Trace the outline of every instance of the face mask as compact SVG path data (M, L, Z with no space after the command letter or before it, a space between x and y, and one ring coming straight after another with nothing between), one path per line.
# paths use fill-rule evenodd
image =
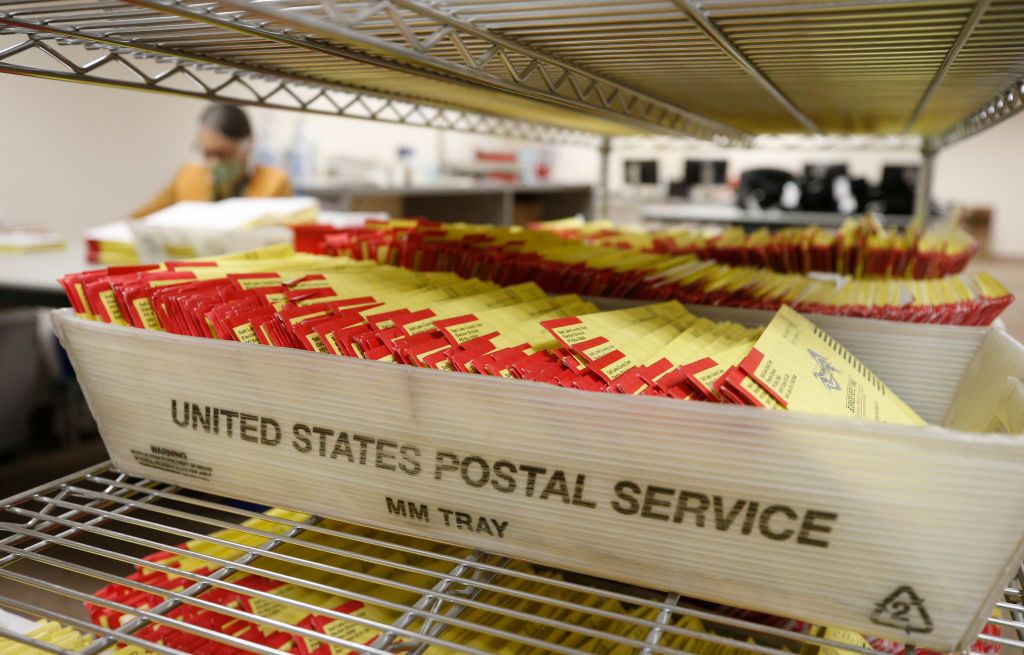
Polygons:
M222 199L234 196L239 183L243 177L245 172L245 166L244 162L233 160L221 161L213 165L211 169L213 184L214 195L216 199Z

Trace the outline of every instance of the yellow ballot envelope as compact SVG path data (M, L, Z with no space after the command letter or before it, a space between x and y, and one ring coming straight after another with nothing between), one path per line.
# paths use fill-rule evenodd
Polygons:
M880 422L923 426L924 421L889 388L846 349L813 323L787 306L783 306L763 332L754 347L738 367L724 378L725 387L745 403L841 417L854 417Z

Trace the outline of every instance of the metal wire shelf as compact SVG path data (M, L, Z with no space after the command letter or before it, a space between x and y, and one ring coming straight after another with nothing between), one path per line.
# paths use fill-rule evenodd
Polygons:
M0 606L27 617L52 619L92 637L87 646L72 652L0 626L1 635L48 652L93 655L119 643L169 655L178 649L145 639L146 626L168 626L197 637L267 655L283 651L182 620L180 609L209 610L268 629L363 653L428 652L434 647L481 655L501 647L536 647L551 653L596 653L623 646L645 654L692 652L669 644L709 642L763 655L800 652L803 647L831 647L861 655L877 652L816 636L817 629L792 622L684 598L676 594L637 588L552 570L489 553L364 528L315 516L261 513L246 506L149 480L130 478L105 463L0 502ZM237 592L381 633L369 646L238 607L216 604L207 594L215 591ZM975 646L989 653L993 645L1024 649L1024 568L1009 586L989 624L1000 629L983 632ZM320 608L293 590L357 600L377 611L369 615ZM111 596L93 596L100 586L113 584L157 598L148 608L126 605ZM131 615L116 626L103 627L87 620L83 603ZM193 570L142 557L156 549L200 560L206 568ZM167 573L183 580L174 590L126 574L143 569L151 573ZM263 591L238 581L248 573L290 586L291 592ZM696 631L685 620L698 619L707 630ZM225 539L224 528L242 536Z
M451 102L424 102L416 97L367 92L352 86L325 82L301 76L269 72L256 67L232 65L196 55L188 56L153 47L123 45L116 41L99 37L83 38L74 32L53 27L36 30L41 26L4 14L0 6L0 71L50 79L240 103L248 105L451 130L561 144L595 146L599 140L594 134L535 122L472 111Z
M933 149L965 137L1020 111L1024 65L1024 8L1018 0L711 0L647 0L625 3L612 0L217 0L5 0L0 3L0 33L22 38L0 53L0 71L60 79L236 100L255 104L541 139L565 138L564 130L610 135L667 133L748 145L751 135L777 132L919 134L930 138ZM71 64L64 48L84 45L105 50L100 60ZM426 107L491 117L454 120ZM171 65L157 72L141 71L143 58ZM45 62L16 62L32 52L45 54ZM200 69L222 73L216 81L202 78ZM121 75L99 75L113 66Z

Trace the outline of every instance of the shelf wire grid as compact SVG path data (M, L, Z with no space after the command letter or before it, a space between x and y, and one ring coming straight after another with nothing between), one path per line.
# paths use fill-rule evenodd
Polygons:
M607 135L670 134L747 145L751 134L801 132L897 134L912 131L946 145L1015 114L1021 107L1019 86L1024 82L1024 6L1017 0L688 0L446 0L16 0L0 0L0 31L40 40L108 49L128 72L138 56L176 62L179 66L161 78L135 73L125 86L183 93L182 81L195 96L235 99L254 104L432 125L424 106L491 116ZM99 77L95 67L65 67L56 74L43 67L17 66L0 57L0 71L114 85L119 80ZM330 91L375 95L385 104L378 113L360 101L336 107ZM205 67L225 75L216 83L187 79ZM270 83L269 89L254 89L254 78ZM468 128L484 132L494 127L478 122ZM59 62L59 53L43 52Z
M549 653L603 653L620 646L642 654L693 652L696 643L729 646L760 655L801 652L804 647L833 647L855 655L872 655L876 651L820 638L815 627L681 597L674 593L639 588L554 570L493 554L297 513L262 514L257 508L146 479L129 478L106 463L0 502L0 606L32 619L51 618L92 639L77 655L96 655L118 645L138 646L151 652L177 654L175 646L147 641L145 631L163 625L191 636L266 655L283 651L184 620L179 610L206 611L257 625L262 629L365 654L455 652L480 655L502 648L536 648ZM988 653L994 644L1009 650L1024 648L1024 568L1020 570L989 622L1000 630L983 632L975 646ZM315 614L345 624L350 631L328 634L243 604L225 605L211 598L212 592L245 594L274 607ZM362 603L371 613L341 611L313 603L309 594ZM1 627L0 634L48 653L72 652ZM154 598L141 606L110 594L93 596L105 584ZM117 625L89 622L83 604L126 616ZM125 575L142 570L176 577L180 582L174 589L152 584L152 578ZM166 559L143 558L154 551L203 563L203 568L189 568ZM257 587L245 582L255 575L273 585ZM364 646L366 634L380 636ZM369 629L358 642L351 635ZM694 630L694 618L704 627Z
M25 60L22 51L9 52L0 62L0 70L19 74L236 101L251 104L470 131L553 142L573 141L596 145L595 133L619 134L640 131L637 125L628 130L615 122L514 96L498 95L488 89L424 69L380 60L331 42L276 25L247 12L205 3L87 0L0 1L0 32L26 37L14 44L24 50L50 40L49 57L35 58L27 65L10 60L16 55ZM87 66L68 65L62 52L69 45L112 51L114 56ZM138 59L153 59L177 64L149 75L139 70ZM653 106L630 101L630 110L653 115ZM117 75L98 74L112 59L121 65ZM221 73L215 80L201 79L196 70ZM273 83L257 88L256 80ZM337 97L340 92L356 98Z
M236 102L250 105L453 130L554 143L595 146L599 139L592 133L468 109L449 97L429 100L415 96L415 84L405 86L403 93L369 92L359 86L332 81L322 73L336 58L322 53L310 54L309 66L294 73L280 69L280 64L294 62L286 47L253 35L238 35L143 8L135 8L115 2L44 2L0 3L0 71L43 78ZM252 58L254 63L237 60L241 54L266 51L267 59ZM200 49L202 43L216 44L218 48Z
M300 0L272 0L255 4L242 0L225 0L222 4L259 16L276 25L309 32L368 54L480 81L480 74L511 92L538 92L552 102L574 91L573 100L591 101L589 90L611 83L748 133L805 131L898 133L911 129L930 136L938 136L968 114L970 104L981 102L1024 74L1020 37L1024 28L1024 12L1016 0L924 0L879 2L875 0L758 0L753 2L670 0L623 3L610 0L465 0L307 3ZM570 83L553 86L544 71Z

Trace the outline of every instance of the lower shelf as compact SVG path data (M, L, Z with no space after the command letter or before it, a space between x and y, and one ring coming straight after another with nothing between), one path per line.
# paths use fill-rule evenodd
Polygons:
M43 642L0 624L1 635L47 652L92 655L119 646L138 646L155 653L195 652L181 644L225 645L247 652L484 653L756 653L764 655L817 652L822 646L852 653L905 653L913 648L889 642L859 645L828 638L815 626L552 570L504 557L293 512L262 513L260 508L199 494L178 487L126 476L106 463L0 502L0 606L30 619L53 619L85 636L81 646L73 649ZM1024 649L1023 567L997 606L973 650L980 653ZM285 633L281 640L255 639L188 619L204 612L259 629L262 635ZM187 639L154 644L152 634L168 628Z

